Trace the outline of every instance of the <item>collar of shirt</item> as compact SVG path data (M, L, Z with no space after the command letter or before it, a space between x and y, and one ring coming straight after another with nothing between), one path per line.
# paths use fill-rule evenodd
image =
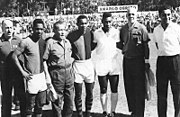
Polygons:
M33 33L27 36L28 37L32 39L33 40L37 40L33 38L37 38L33 35ZM42 39L45 40L46 39L46 35L43 33L41 38L38 40Z
M166 29L169 28L171 28L173 24L172 20L168 25ZM164 28L162 26L162 24L159 24L159 28L160 28L164 30Z
M161 31L161 33L166 32L168 31L169 32L168 30L171 29L169 30L174 29L174 27L176 23L170 22L165 30L164 29L160 23L156 28L155 26L155 30ZM179 30L179 28L176 29ZM160 33L159 31L158 33ZM154 33L155 33L155 32L154 31Z
M132 25L130 28L127 22L128 31L129 30L131 30L135 28L137 29L139 26L138 22L136 20Z
M104 34L108 34L108 36L109 36L114 33L114 29L116 28L112 27L111 27L108 32L104 32L104 31L101 27L100 32Z
M179 41L180 37L180 30L179 32L180 27L176 23L170 22L165 31L160 23L154 30L153 34L154 38L153 37L154 42L158 44L158 56L173 56L180 53L180 48L179 44L180 40Z
M88 34L91 30L87 27L86 26L86 31L87 32L83 33L78 29L76 33L76 35L79 35L79 37L82 36L84 36Z
M63 45L64 45L63 40L61 39L62 40L58 39L57 38L54 34L53 39L53 44L57 43ZM67 39L64 39L64 42L67 43Z

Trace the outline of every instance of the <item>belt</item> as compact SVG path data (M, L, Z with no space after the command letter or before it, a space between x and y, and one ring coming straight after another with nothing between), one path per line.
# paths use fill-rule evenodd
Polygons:
M170 59L176 57L178 57L180 55L178 54L171 56L158 56L158 58L165 59Z
M125 59L144 59L144 57L142 56L132 56L134 57L130 56L132 57L128 56L124 56Z
M169 56L158 56L159 58L163 58L167 59L168 58L173 58L179 56L180 54L175 54L177 55Z

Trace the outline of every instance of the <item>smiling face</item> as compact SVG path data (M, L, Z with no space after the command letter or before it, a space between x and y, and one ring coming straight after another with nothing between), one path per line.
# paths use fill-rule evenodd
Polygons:
M12 37L14 32L13 27L13 22L9 20L5 20L4 22L3 20L2 28L5 38L9 39L10 38Z
M136 20L137 14L137 10L134 8L129 8L127 12L127 18L130 23L134 23Z

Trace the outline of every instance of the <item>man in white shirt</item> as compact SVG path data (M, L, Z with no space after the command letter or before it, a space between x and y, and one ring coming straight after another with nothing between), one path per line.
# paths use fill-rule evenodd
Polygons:
M96 73L97 74L100 87L100 93L101 91L100 98L100 99L103 111L103 116L105 117L109 116L107 114L107 91L108 81L109 79L111 91L111 104L110 117L114 117L115 115L115 111L118 100L118 88L120 69L120 58L118 58L120 54L120 50L116 47L116 43L119 42L119 34L120 34L119 30L112 27L112 14L110 13L104 13L102 19L102 21L103 27L98 29L94 32L94 40L93 40L97 45L95 49L95 53L93 59L94 57L94 62Z
M172 15L170 6L162 6L159 10L159 15L161 19L161 23L155 28L153 34L155 43L158 51L157 68L156 75L157 81L157 85L158 105L158 117L167 117L167 103L168 85L169 81L170 81L173 97L174 105L175 109L175 113L174 117L180 117L180 54L180 26L178 26L178 24L171 22Z

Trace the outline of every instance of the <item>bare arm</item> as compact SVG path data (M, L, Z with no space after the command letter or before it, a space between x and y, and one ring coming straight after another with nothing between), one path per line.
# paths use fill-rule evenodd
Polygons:
M48 88L51 88L52 84L51 82L51 78L48 70L47 62L44 60L43 64L44 68L45 75L46 77L46 81Z
M22 43L20 43L19 47L14 51L12 55L12 59L19 70L24 78L27 80L30 80L31 79L30 75L31 74L27 72L29 71L25 71L19 61L18 58L24 51L25 49L25 45Z
M91 38L92 36L91 41L91 50L94 50L96 48L97 44L97 43L94 42L94 35L92 31L91 33Z
M43 57L43 63L46 80L46 83L49 89L52 87L51 79L48 68L47 61L50 55L50 41L48 41L52 38L49 38L46 43L45 51Z
M121 28L119 36L120 40L119 38L120 41L116 43L117 48L121 49L122 50L124 45L123 42L124 44L123 39L123 35L122 37L123 33L123 30Z

